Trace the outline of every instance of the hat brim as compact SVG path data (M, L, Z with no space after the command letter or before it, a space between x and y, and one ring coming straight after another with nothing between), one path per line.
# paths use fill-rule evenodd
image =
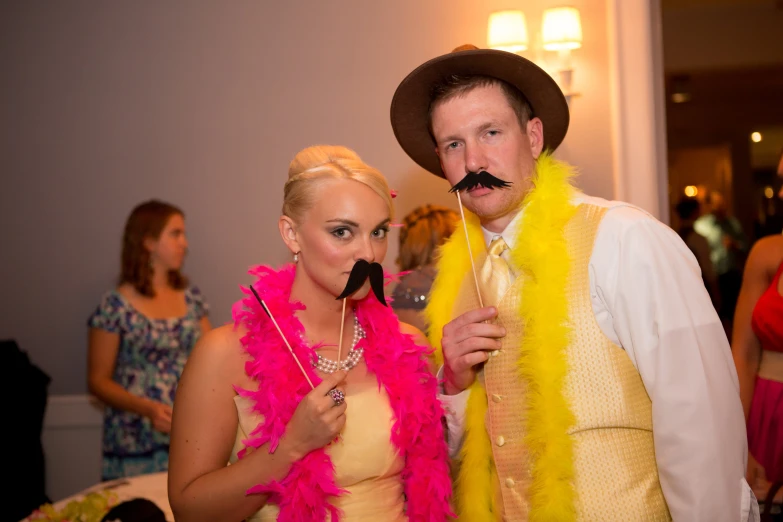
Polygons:
M416 163L431 173L444 177L432 138L428 129L429 107L433 87L451 75L470 76L477 75L499 78L520 90L531 105L533 116L540 118L543 124L545 149L555 150L563 140L568 128L570 117L566 99L556 82L548 73L532 62L516 54L498 50L476 49L449 53L430 60L415 69L398 86L391 103L391 123L396 138L403 149Z

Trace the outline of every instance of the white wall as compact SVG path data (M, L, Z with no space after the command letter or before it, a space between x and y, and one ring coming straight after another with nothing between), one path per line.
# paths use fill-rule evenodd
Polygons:
M102 471L102 457L101 453L103 418L103 406L96 400L87 395L63 395L49 398L44 419L41 441L44 449L46 472L46 493L52 501L57 502L100 482Z
M0 202L0 337L13 337L52 378L51 393L82 393L85 389L86 319L117 275L121 228L130 209L145 198L160 197L185 209L191 250L186 270L212 303L214 324L225 322L250 264L282 262L287 256L275 228L287 165L298 149L321 141L354 147L368 162L383 170L398 193L398 216L425 202L453 204L444 183L416 168L397 145L388 122L389 102L399 81L418 64L467 41L485 47L487 15L493 10L514 7L526 10L531 35L537 34L542 11L558 1L447 0L368 2L356 0L277 2L149 2L72 0L68 2L31 2L18 0L0 4L0 96L12 103L0 105L0 171L3 180ZM596 196L613 197L606 0L571 1L582 12L584 47L575 53L575 89L582 94L572 102L572 127L558 154L581 167L580 186ZM391 248L386 263L391 269L397 248Z

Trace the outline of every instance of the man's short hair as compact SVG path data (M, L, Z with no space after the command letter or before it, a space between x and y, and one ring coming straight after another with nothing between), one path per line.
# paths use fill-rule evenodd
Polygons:
M435 141L432 125L432 117L434 110L438 105L455 97L462 96L477 88L496 85L500 86L509 104L516 114L521 130L525 133L527 123L534 115L529 102L519 89L507 82L493 77L477 75L450 75L434 86L431 92L428 114L428 128L431 138Z

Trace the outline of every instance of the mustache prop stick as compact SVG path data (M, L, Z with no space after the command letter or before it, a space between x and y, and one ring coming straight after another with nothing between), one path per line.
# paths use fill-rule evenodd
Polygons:
M382 266L378 263L371 263L361 258L354 264L344 290L337 298L343 300L337 360L339 366L341 359L341 351L343 340L343 331L347 298L357 292L365 283L369 277L371 288L375 296L382 305L387 306L384 294L383 287L384 276Z
M464 190L470 190L477 187L483 187L492 190L496 188L508 188L512 183L499 179L488 172L483 170L479 172L470 172L449 190L450 193L455 193L457 197L460 214L467 245L469 255L478 299L480 307L484 307L477 275L475 263L472 251L465 218L460 192Z
M250 289L266 313L273 323L278 332L300 369L305 378L311 387L314 390L314 386L308 375L292 348L279 326L273 315L271 313L266 304L260 297L252 285L250 285Z

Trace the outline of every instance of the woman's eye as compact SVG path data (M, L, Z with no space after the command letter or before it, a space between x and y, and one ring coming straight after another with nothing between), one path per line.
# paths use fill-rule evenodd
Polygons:
M373 237L377 238L378 239L384 239L386 236L388 232L388 228L379 228L381 229L376 229L373 233Z
M346 228L337 228L332 231L332 234L336 237L340 239L346 239L350 237L350 230Z

